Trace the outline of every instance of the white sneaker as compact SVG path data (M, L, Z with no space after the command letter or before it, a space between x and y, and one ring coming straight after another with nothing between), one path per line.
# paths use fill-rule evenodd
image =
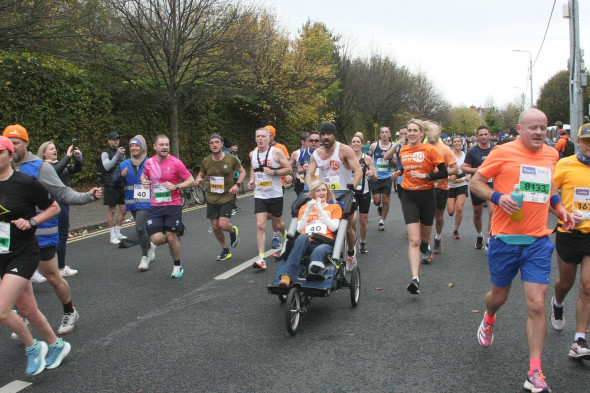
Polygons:
M73 269L66 265L63 269L60 269L60 273L62 277L72 276L78 274L78 270Z
M142 256L138 269L141 271L144 271L148 270L149 266L150 260L147 256Z
M355 266L357 266L356 252L356 248L355 248L353 256L347 256L346 263L346 271L350 272L351 271L352 271Z
M67 334L73 332L75 328L75 325L79 318L79 314L75 308L74 307L74 311L70 314L63 314L62 322L60 326L57 331L57 334L64 335L62 334Z
M35 270L35 271L32 277L31 276L31 280L33 283L37 283L37 284L46 282L48 280L37 270Z
M117 232L116 237L116 238L120 240L126 239L128 238L119 232Z
M116 236L115 234L115 237L111 237L110 239L110 243L115 245L120 243L120 241Z
M154 260L155 258L155 254L156 246L154 243L150 242L150 248L148 249L147 256L150 262Z

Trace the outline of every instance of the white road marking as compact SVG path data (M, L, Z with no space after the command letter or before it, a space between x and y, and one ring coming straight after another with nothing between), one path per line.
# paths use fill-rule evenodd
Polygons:
M245 262L214 278L216 280L224 280L231 277L236 274L244 270L249 267L251 267L253 263L258 257L257 256ZM265 257L271 255L276 252L280 252L281 249L270 249L265 253Z
M32 385L32 383L18 380L16 380L2 387L0 387L0 393L16 393Z

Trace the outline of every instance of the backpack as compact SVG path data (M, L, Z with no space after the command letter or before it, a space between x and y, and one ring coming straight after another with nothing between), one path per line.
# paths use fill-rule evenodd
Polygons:
M572 140L571 139L567 139L566 144L563 151L563 157L567 157L575 154L575 146Z

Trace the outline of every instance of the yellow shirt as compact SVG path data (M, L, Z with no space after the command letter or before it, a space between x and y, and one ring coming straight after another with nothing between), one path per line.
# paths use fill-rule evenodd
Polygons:
M557 163L554 176L554 181L556 188L561 189L561 195L562 201L565 207L569 212L576 211L580 212L590 218L590 168L577 160L577 156L573 155L562 159ZM575 227L575 229L584 233L590 233L590 219L587 219ZM557 230L565 232L561 227ZM563 224L562 220L558 221Z

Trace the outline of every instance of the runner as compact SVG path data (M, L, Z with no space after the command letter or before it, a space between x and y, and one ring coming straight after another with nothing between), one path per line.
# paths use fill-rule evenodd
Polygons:
M388 150L392 150L393 145L390 140L392 135L389 127L380 127L380 140L372 144L368 154L372 156L377 172L378 180L371 183L371 192L373 196L373 201L377 209L380 220L378 224L378 231L385 231L384 223L389 211L390 201L390 197L393 181L392 182L391 159L385 159L384 155Z
M37 226L57 216L60 208L39 181L31 177L13 170L11 166L15 150L12 141L1 135L0 140L0 198L3 214L0 215L0 270L0 322L18 335L26 347L27 364L26 375L37 375L46 368L51 369L58 367L71 350L71 345L55 335L45 317L37 307L30 279L36 269L40 259L38 243L35 238L35 230ZM36 341L21 318L12 311L14 305L46 341ZM36 213L35 205L42 211Z
M257 230L256 235L259 257L253 264L253 268L266 270L265 251L267 214L271 215L273 234L279 234L286 237L285 224L282 219L283 209L283 188L281 184L281 176L292 174L292 169L288 160L283 153L281 149L270 146L270 132L266 127L257 129L255 134L256 138L257 148L249 154L251 165L250 180L248 184L249 189L254 190L255 213ZM272 248L277 248L280 244L276 247L273 240Z
M353 150L348 146L336 141L336 126L330 122L325 122L320 125L319 129L321 141L324 144L313 152L307 171L305 181L309 187L313 181L313 176L319 168L319 176L321 180L328 184L336 196L338 197L348 190L355 190L361 182L363 172ZM347 258L346 267L350 272L357 263L356 256L356 234L353 228L353 220L349 220L346 234L347 248Z
M441 233L444 226L444 214L447 204L449 184L448 178L445 178L435 181L436 208L435 215L435 222L434 253L439 254L443 252ZM429 143L436 147L444 161L447 168L447 172L449 176L458 174L458 169L456 159L450 148L440 140L441 133L440 128L437 124L426 120L423 124L425 128L425 132Z
M135 221L135 229L138 237L142 255L138 269L141 271L147 271L150 263L155 259L155 253L156 245L150 242L150 238L146 230L147 220L151 207L150 196L146 189L141 185L141 179L147 159L147 144L143 135L137 135L131 139L129 148L131 157L120 164L113 174L115 185L123 184L125 197L125 205L126 211L130 211Z
M385 153L384 158L390 160L395 158L396 162L396 169L401 167L401 163L399 158L399 154L402 147L407 144L407 125L403 125L400 129L398 133L398 139L395 145L393 150L390 150ZM396 176L394 171L394 182L398 185L395 186L398 197L401 200L403 190L401 186L403 179L403 175Z
M375 167L371 156L362 152L363 144L362 134L356 135L351 142L351 147L355 153L355 156L358 160L363 172L360 184L355 188L355 198L359 208L355 212L352 218L353 224L353 230L356 234L356 227L357 215L359 219L360 235L359 252L364 254L368 252L366 245L366 236L368 228L368 215L371 203L371 197L369 183L370 180L377 181L377 176Z
M64 185L51 165L28 151L29 139L27 130L19 125L8 125L2 134L10 139L14 147L14 157L13 164L16 170L34 177L41 183L58 202L63 202L73 205L82 205L101 198L102 192L100 188L96 187L85 193L79 193ZM73 332L76 324L79 319L79 314L72 301L71 289L68 283L62 276L57 264L56 248L59 241L58 226L58 219L55 217L42 224L36 232L37 239L40 249L40 255L39 268L53 288L63 307L62 323L56 332L61 335Z
M412 277L411 281L406 288L411 294L420 294L419 270L420 260L428 264L433 256L429 243L436 207L434 185L434 181L448 176L446 166L443 159L437 149L430 144L422 143L424 136L424 130L422 122L417 119L411 119L408 124L408 144L402 147L400 151L401 168L394 175L404 174L402 185L404 190L402 194L402 209L408 235L408 256ZM406 172L404 168L408 168Z
M524 386L528 390L536 392L549 392L541 366L541 358L546 332L545 297L550 278L551 258L554 247L548 236L553 231L547 228L547 218L550 204L563 221L563 229L570 230L574 225L574 218L563 205L553 183L552 176L558 156L556 150L544 144L547 133L547 117L539 109L531 108L521 113L517 127L520 138L494 148L471 180L470 190L483 200L489 200L500 207L493 215L489 246L487 255L492 285L485 298L486 312L478 330L478 342L484 347L488 347L493 343L496 313L507 300L512 281L520 270L527 307L527 337L530 360L530 366ZM510 196L515 193L514 198L524 200L521 207ZM489 188L488 181L494 177L494 189ZM516 186L520 187L522 193L515 191Z
M459 230L463 216L464 203L468 194L468 183L471 177L472 176L464 174L461 168L466 155L462 150L463 143L461 136L454 136L452 140L453 152L457 162L458 174L449 176L449 187L447 203L447 213L452 217L456 212L455 219L455 223L453 235L454 239L462 239Z
M302 162L306 163L305 162L309 145L309 132L303 132L300 137L300 148L291 153L290 162L292 168L296 168L298 169L300 165L299 160L301 157ZM295 193L299 196L303 192L305 183L304 180L304 175L299 175L297 171L296 177L295 175L293 182L293 189ZM307 156L307 162L310 160Z
M222 151L223 139L219 134L212 134L209 138L209 145L212 155L204 159L201 165L199 174L196 179L196 184L200 185L207 176L209 183L209 188L206 195L207 203L207 216L211 221L214 235L222 247L222 251L217 258L218 261L225 261L232 257L226 242L224 232L229 233L231 246L234 248L238 246L240 241L238 227L231 224L230 220L234 203L234 197L238 192L241 185L245 177L245 171L236 157L230 154L227 154ZM236 182L234 182L234 171L239 171L239 176Z
M296 165L295 165L297 174L296 175L302 185L302 191L296 194L301 196L301 192L309 190L305 182L305 178L307 169L309 165L309 162L313 153L320 145L320 135L318 131L312 131L308 133L308 144L306 148L302 150L300 149L296 159ZM314 175L314 180L319 179L319 170L316 169L316 173ZM291 162L293 162L293 155L291 158Z
M144 166L144 170L141 176L141 182L144 188L150 188L151 207L148 215L146 228L151 240L156 246L168 243L173 262L172 278L179 278L183 276L184 270L180 263L181 249L179 238L184 232L184 226L182 222L182 206L180 190L195 186L194 178L182 162L177 158L169 154L169 138L165 135L159 134L155 139L153 147L157 155L148 159Z
M565 328L565 319L563 315L563 303L569 291L575 283L578 266L580 266L580 275L579 292L576 310L576 330L573 343L569 352L570 358L590 360L590 352L586 339L586 332L590 323L590 122L581 126L578 132L577 141L579 149L576 155L567 157L559 161L555 170L554 180L556 188L560 189L565 208L573 214L576 224L575 228L569 231L564 230L562 220L559 221L555 241L559 271L559 278L555 284L555 294L551 301L552 310L551 317L551 322L554 329L560 331Z
M477 143L472 147L468 151L465 158L464 163L461 168L463 172L473 176L479 167L484 161L494 147L491 143L489 129L485 126L479 126L477 130ZM471 193L471 198L473 209L473 221L477 234L475 249L482 249L484 245L484 235L482 231L482 218L484 203L485 201L481 199L477 196ZM493 204L488 204L488 233L490 232L494 206ZM488 184L489 187L493 189L493 179L490 178ZM487 241L486 246L487 249Z
M121 234L121 226L124 220L126 214L124 198L125 198L123 187L114 185L114 178L113 173L119 167L121 162L125 160L125 147L119 146L120 138L118 133L113 131L109 134L108 139L109 146L106 151L102 152L97 170L100 179L104 185L104 199L103 203L108 206L107 213L107 224L109 228L110 240L110 244L118 244L127 237ZM116 209L118 205L120 212L116 216Z

